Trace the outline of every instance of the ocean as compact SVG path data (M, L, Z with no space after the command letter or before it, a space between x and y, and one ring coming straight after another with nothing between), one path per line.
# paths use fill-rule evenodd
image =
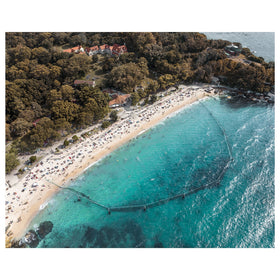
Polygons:
M274 247L275 238L274 179L275 144L274 139L274 117L275 109L273 105L249 103L244 101L229 99L225 97L204 99L189 106L163 121L151 129L135 138L88 169L74 181L67 186L85 195L105 208L92 203L87 198L67 190L62 190L49 201L33 220L29 228L34 230L42 221L52 221L53 230L39 243L38 247L45 248L141 248L259 248L269 248Z
M274 55L275 51L275 32L203 32L207 37L209 39L220 39L227 40L231 42L237 42L241 43L244 48L246 47L250 49L254 54L254 55L259 56L264 58L266 62L272 61L276 60Z
M122 206L144 205L194 190L202 186L210 186L177 199L171 200L151 208L133 209L108 214L107 210L94 205L85 198L80 198L74 193L64 190L57 194L37 216L33 221L31 227L36 227L41 221L50 221L54 224L53 231L40 242L39 247L161 247L227 247L274 247L274 106L268 105L245 104L240 102L234 102L225 98L210 98L194 104L134 139L87 170L78 179L71 183L70 187L89 196L93 200L110 208ZM216 120L226 132L234 161L230 163L229 168L220 176L230 157L224 136ZM218 177L218 182L213 183Z

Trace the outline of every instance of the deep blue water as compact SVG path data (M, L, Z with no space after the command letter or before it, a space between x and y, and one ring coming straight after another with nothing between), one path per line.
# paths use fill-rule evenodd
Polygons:
M146 210L141 209L121 212L112 212L109 216L106 210L92 204L83 197L79 202L77 195L65 190L58 193L34 219L29 228L36 227L40 222L48 220L54 224L53 231L40 242L39 247L204 247L274 247L274 106L234 102L225 98L210 98L192 105L131 141L89 169L75 181L70 184L71 187L90 196L93 200L110 207L152 203L156 201L193 190L198 187L208 185L209 187L186 196ZM234 160L226 171L222 173L229 159L229 154L224 136L220 127L201 103L208 107L226 132ZM216 180L216 184L210 184Z

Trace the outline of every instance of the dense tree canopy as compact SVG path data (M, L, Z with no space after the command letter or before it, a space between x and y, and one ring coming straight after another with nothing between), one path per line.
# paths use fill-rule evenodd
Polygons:
M140 84L143 79L148 75L148 69L142 64L146 63L142 61L141 60L140 65L132 62L119 66L113 68L110 74L110 82L112 86L124 92L129 93L133 91L136 86L136 85Z
M193 32L139 32L106 32L102 33L92 32L44 32L40 33L28 32L6 32L6 141L16 140L18 151L22 152L42 146L58 138L61 134L74 128L82 128L104 118L109 112L108 104L111 98L98 87L93 88L88 86L74 87L74 79L86 79L89 73L97 69L102 75L102 87L112 87L126 93L131 93L132 104L136 104L143 98L151 101L155 101L154 93L180 82L188 83L197 82L210 82L213 76L223 76L225 84L247 90L251 90L265 93L271 91L274 85L274 62L266 63L263 58L254 56L248 48L242 48L242 54L248 62L243 62L227 57L223 48L231 43L223 40L208 40L204 34ZM118 44L127 46L128 52L119 56L103 56L97 55L90 57L85 54L77 54L62 52L62 50L79 45L86 47L104 44ZM18 152L14 150L12 155L9 155L9 166L13 166L14 155Z

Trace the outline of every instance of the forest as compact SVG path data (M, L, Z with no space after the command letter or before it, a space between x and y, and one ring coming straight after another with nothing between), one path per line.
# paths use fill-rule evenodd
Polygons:
M110 99L109 95L101 90L108 88L113 88L124 93L130 93L133 105L137 104L141 99L152 102L157 99L154 93L180 83L190 84L196 82L211 83L213 77L223 77L223 84L245 90L267 94L274 89L274 62L265 62L263 58L254 56L249 49L245 48L241 52L247 63L229 58L224 51L224 47L232 43L224 40L208 40L204 34L192 32L184 33L165 32L141 33L136 32L76 33L51 32L37 33L27 33L7 32L6 37L6 141L10 145L6 152L6 172L9 172L18 165L17 154L32 153L38 148L50 145L61 137L86 127L103 119L110 111L108 106ZM111 45L115 44L126 45L128 52L119 56L101 55L90 56L63 52L63 50L79 45L84 47L99 46L105 44ZM74 87L74 79L86 79L91 72L100 77L100 81L94 88L87 85Z

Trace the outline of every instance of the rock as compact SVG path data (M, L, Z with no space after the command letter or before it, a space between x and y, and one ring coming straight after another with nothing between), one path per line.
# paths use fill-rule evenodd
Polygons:
M88 242L93 242L91 241L95 240L96 237L98 232L97 230L91 227L87 227L86 234L85 232L84 239Z
M22 242L22 240L12 240L10 244L10 248L27 248L27 247L26 243ZM7 248L9 248L8 246Z
M42 239L49 233L51 232L53 227L53 223L50 221L46 221L41 223L40 224L37 230L36 231L39 237Z
M11 225L9 224L8 224L5 229L5 234L7 232Z
M30 247L32 248L36 248L38 245L40 241L38 237L38 236L34 230L29 230L31 231L27 232L24 238L24 242Z
M154 245L154 248L164 248L162 243L160 241L156 241Z

